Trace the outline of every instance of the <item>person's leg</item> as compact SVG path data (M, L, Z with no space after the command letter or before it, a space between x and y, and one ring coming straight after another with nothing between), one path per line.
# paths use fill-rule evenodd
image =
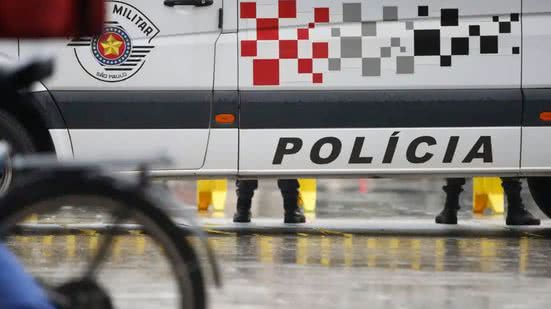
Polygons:
M436 223L443 224L457 224L457 213L460 208L459 203L459 198L460 194L463 190L463 186L465 183L465 178L446 178L447 184L443 188L446 194L446 200L444 208L435 218Z
M283 199L284 213L284 223L305 223L305 217L301 208L298 207L299 184L297 179L278 179L278 186L282 194Z
M236 222L247 223L251 221L251 207L252 199L254 192L258 186L258 180L236 180L236 192L238 200L237 199L236 213L234 214L233 221Z
M519 178L511 177L502 177L502 186L505 192L507 199L507 204L506 225L540 225L540 220L534 217L525 207L522 201L521 194L521 183Z

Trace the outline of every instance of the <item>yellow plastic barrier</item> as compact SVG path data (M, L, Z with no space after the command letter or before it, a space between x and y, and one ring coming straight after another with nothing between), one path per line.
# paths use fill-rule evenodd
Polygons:
M207 211L210 205L213 205L214 211L219 212L224 210L226 201L227 193L227 179L222 179L220 180L201 180L197 181L197 207L199 211Z
M497 177L475 177L473 180L473 212L475 213L482 214L486 208L490 208L495 214L502 214L504 211L504 193L501 184L501 179Z
M306 213L310 213L315 212L316 206L317 190L317 184L316 179L299 179L300 190L299 195L299 206L303 207L303 208Z
M33 224L38 222L38 214L32 214L28 216L25 220L26 223L29 223Z

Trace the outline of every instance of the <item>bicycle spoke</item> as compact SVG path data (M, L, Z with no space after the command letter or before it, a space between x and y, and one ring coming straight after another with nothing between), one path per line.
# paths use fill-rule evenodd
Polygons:
M88 266L88 267L84 274L83 278L88 279L93 278L97 272L100 266L104 261L108 255L112 244L114 239L115 229L130 217L130 209L123 209L114 215L115 219L114 223L109 227L106 233L105 238L102 243L93 259Z

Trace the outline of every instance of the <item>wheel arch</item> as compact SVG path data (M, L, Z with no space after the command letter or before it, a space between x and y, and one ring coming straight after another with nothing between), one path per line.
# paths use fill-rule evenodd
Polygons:
M534 200L541 211L551 218L551 177L547 176L548 177L527 177L527 181L530 192Z
M22 94L24 99L20 102L13 102L0 100L0 108L14 117L20 122L22 126L26 128L32 139L39 153L56 153L59 155L58 147L59 141L55 142L51 132L52 129L59 129L66 130L67 128L62 116L55 102L48 91L41 84L33 91L28 93Z

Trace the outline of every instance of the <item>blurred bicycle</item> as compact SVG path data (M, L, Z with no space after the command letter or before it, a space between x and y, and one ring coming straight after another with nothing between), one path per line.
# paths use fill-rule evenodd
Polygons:
M220 280L214 257L201 231L193 221L193 215L183 213L177 226L166 211L180 208L164 188L151 184L147 167L156 160L146 160L142 162L58 162L55 158L42 156L11 157L7 143L0 143L0 191L5 192L0 198L0 235L16 255L12 254L0 243L0 295L2 308L77 308L145 308L149 305L153 308L205 308L207 303L204 278L197 250L205 247L208 262L212 266L215 283L219 284ZM103 0L98 0L0 0L0 37L60 37L99 34L103 27ZM28 249L17 248L19 234L30 231L26 221L29 216L60 220L71 218L90 223L100 221L97 229L90 238L89 250L78 255L71 265L64 265L63 271L54 265L42 268L27 267L35 262L34 256L27 254ZM36 60L12 69L0 68L0 90L3 101L12 104L23 104L27 98L24 91L53 72L52 61ZM104 279L102 274L120 271L120 266L108 262L120 234L128 233L147 240L154 261L163 261L162 265L151 265ZM122 164L131 164L137 172L132 176L116 175L109 171ZM8 137L18 134L16 126L7 126L11 131L6 133L0 125L0 140L10 141ZM135 291L132 297L125 296L138 281L146 289ZM156 300L152 303L134 297L144 295ZM171 284L160 284L155 280L172 278ZM18 153L25 145L13 144L12 148ZM0 116L0 124L11 120ZM138 270L145 272L141 277L135 274ZM20 264L33 276L27 275Z

